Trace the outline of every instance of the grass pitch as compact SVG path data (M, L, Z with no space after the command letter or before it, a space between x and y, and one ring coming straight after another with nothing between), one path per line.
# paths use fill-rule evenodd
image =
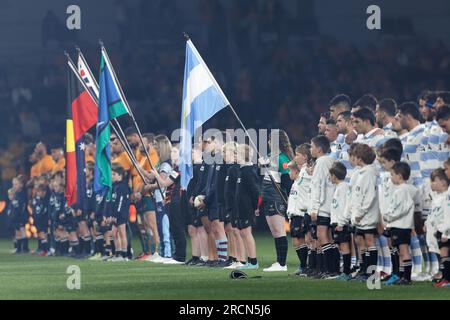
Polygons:
M332 280L319 280L289 277L286 273L265 273L261 270L274 262L275 254L273 239L267 234L256 235L257 250L260 270L248 271L249 276L259 275L263 278L239 280L229 280L229 271L215 268L195 267L156 264L149 262L132 261L128 262L100 262L58 257L40 257L29 255L11 255L12 243L7 240L0 240L0 299L176 299L194 299L198 300L229 299L233 300L242 299L258 300L265 299L273 300L282 299L421 299L450 299L450 288L433 288L430 282L414 284L408 287L386 287L382 286L381 290L369 290L365 283L349 282L340 282ZM81 290L67 290L66 283L69 276L66 272L69 265L78 265L81 270ZM295 252L290 248L288 258L289 273L297 268L297 258ZM30 242L30 248L36 248L36 242ZM134 245L135 250L139 248L137 241Z

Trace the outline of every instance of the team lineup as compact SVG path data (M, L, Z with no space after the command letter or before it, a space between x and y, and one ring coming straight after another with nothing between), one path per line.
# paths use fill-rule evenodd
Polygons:
M66 161L62 147L52 148L50 156L44 143L38 143L30 159L33 164L29 178L21 175L13 179L11 188L8 192L7 223L14 241L14 254L30 252L25 226L31 217L37 230L38 246L32 253L42 256L65 256L102 261L127 261L133 259L157 263L244 270L258 270L257 245L253 237L256 215L264 215L275 243L276 261L270 266L265 266L263 272L287 272L286 258L289 246L286 229L287 220L293 248L298 255L299 267L290 276L345 281L366 281L374 272L378 273L385 285L408 285L415 281L433 281L435 287L448 287L450 279L450 260L448 253L450 230L450 213L448 209L448 192L450 173L448 134L450 127L450 109L447 105L448 92L426 92L420 95L417 102L406 102L399 105L392 99L377 100L371 95L365 95L352 104L348 96L341 94L331 100L329 113L322 114L318 125L319 135L293 149L284 130L272 130L268 142L270 155L253 162L255 152L250 145L234 142L225 131L192 144L192 176L186 189L180 186L180 146L172 144L167 136L144 133L141 140L135 127L125 129L124 136L138 163L138 170L118 134L112 132L108 141L111 152L111 197L94 192L96 144L92 135L84 133L86 190L80 201L68 206L66 187ZM131 227L134 223L138 226L141 253L134 258ZM190 238L192 258L186 255L186 231Z
M354 102L345 94L336 95L329 103L329 112L321 114L318 125L318 135L294 148L287 133L281 129L272 129L267 140L267 155L257 149L248 132L187 35L180 144L163 134L141 133L102 42L99 83L95 79L80 50L76 66L67 53L68 79L68 96L65 149L58 147L48 148L44 142L38 143L29 158L32 164L30 173L15 177L8 192L7 225L13 239L15 254L29 253L29 224L35 227L38 246L32 253L41 256L67 256L94 261L125 262L132 260L170 265L200 266L241 271L231 276L246 275L242 271L260 269L257 244L254 237L257 216L264 216L274 241L275 260L270 266L261 266L263 272L288 272L287 257L289 248L288 231L300 266L288 276L341 281L366 281L375 274L387 285L410 285L415 281L432 281L436 287L450 287L450 213L448 193L450 178L449 138L450 126L450 93L443 91L423 91L416 100L398 104L392 99L377 100L372 94L366 94ZM230 107L248 137L248 144L226 131L215 130L215 134L197 137L195 133L209 119L226 107ZM132 243L134 231L138 230L140 253L136 255ZM134 125L124 128L121 122L125 115ZM192 257L187 254L187 235L190 239ZM95 126L95 136L88 131Z

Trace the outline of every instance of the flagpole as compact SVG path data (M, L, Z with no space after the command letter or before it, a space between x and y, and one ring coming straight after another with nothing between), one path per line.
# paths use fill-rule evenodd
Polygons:
M107 61L106 62L110 67L111 72L116 82L116 83L129 114L131 117L133 121L134 126L136 129L141 143L144 149L146 157L149 163L152 170L156 170L155 169L150 159L150 156L146 146L145 145L143 139L143 137L135 119L134 115L128 102L126 98L122 88L113 68L106 50L104 46L103 41L99 41L101 48L102 52L104 53ZM156 179L156 183L159 190L161 194L162 197L163 194L162 189L159 183L158 179Z
M147 159L149 162L152 169L153 170L155 169L154 168L150 160L150 156L146 147L143 141L143 138L140 130L135 119L134 115L128 102L126 98L122 88L113 68L112 67L109 57L102 41L100 41L101 48L103 53L104 53L107 60L108 65L110 66L111 72L116 82L121 95L129 114L131 117L133 121L133 123L138 133L138 134L140 141L144 148Z
M80 48L77 46L75 47L78 53L85 65L89 72L92 77L91 78L93 79L94 83L98 90L99 86L99 85L97 81L93 75L93 74L82 53Z
M144 183L144 184L148 184L147 183L140 169L136 159L134 158L134 154L129 152L126 145L129 147L128 142L125 138L126 143L121 139L123 139L117 131L113 124L111 127L113 128L114 132L117 136L122 145L129 156L133 164L136 168ZM76 76L78 79L82 84L84 88L88 93L96 104L98 105L98 101L96 97L92 96L92 95L89 90L86 86L84 82L79 75L74 63L70 57L67 52L64 52L68 60L68 64L72 71ZM111 121L110 122L112 125Z
M248 137L250 143L255 150L259 158L261 158L261 156L256 145L247 130L240 118L235 111L235 110L231 104L227 105L229 106L232 112L241 126ZM287 206L287 201L283 193L278 184L277 184L269 170L267 170L268 175L272 183L275 187L277 191Z
M184 38L185 36L186 41L191 41L192 46L196 50L193 50L199 60L205 65L206 69L217 88L223 96L228 103L228 105L239 123L248 137L250 143L255 150L259 158L261 158L261 156L256 145L247 130L245 126L238 115L233 107L226 97L218 84L208 68L202 58L198 53L196 49L191 40L189 35L185 32L183 32ZM274 185L277 191L286 205L287 205L287 201L282 191L279 186L274 179L269 169L267 172L272 184Z

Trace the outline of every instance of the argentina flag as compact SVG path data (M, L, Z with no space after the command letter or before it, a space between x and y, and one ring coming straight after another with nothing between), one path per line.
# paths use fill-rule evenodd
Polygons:
M208 68L190 39L186 43L185 69L184 74L181 124L180 156L181 188L186 189L189 182L192 177L192 138L196 129L203 125L209 119L219 111L230 104Z

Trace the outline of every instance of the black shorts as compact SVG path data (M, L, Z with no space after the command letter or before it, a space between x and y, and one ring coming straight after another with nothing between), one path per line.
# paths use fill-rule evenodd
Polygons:
M305 213L303 219L303 223L307 229L308 232L311 231L311 227L312 223L310 215L307 213Z
M224 207L220 207L221 219L225 224L231 223L232 215L230 211L228 210L223 206Z
M116 224L119 225L126 224L128 220L128 212L124 210L122 210L118 215L116 218Z
M34 222L37 230L37 232L48 232L49 225L49 221L48 216L38 216L40 217L36 217Z
M233 217L231 220L231 224L233 228L238 228L238 219L237 217Z
M386 237L386 238L390 238L391 236L390 232L391 228L387 228L383 231L382 235Z
M317 226L325 226L330 227L331 223L331 221L330 217L318 216L317 215L317 220L316 222Z
M336 231L336 227L338 226L333 224L332 229L332 235L334 242L338 244L343 243L347 243L351 242L351 234L349 226L343 226L343 230L341 231Z
M83 221L87 221L88 218L86 213L84 212L80 215L75 217L76 222L79 223Z
M355 233L358 236L363 236L363 237L368 234L371 234L375 236L378 235L378 231L377 228L365 229L356 228Z
M219 214L219 219L220 221L226 223L224 224L229 223L230 219L229 213L228 215L227 212L223 206L219 206L218 210Z
M442 233L438 231L436 234L436 236L438 244L439 249L446 247L450 247L450 240L445 241L447 242L443 242L441 241L442 235Z
M70 216L72 217L67 217L67 215L63 224L62 224L64 228L65 228L67 232L76 232L78 227L78 225L76 217Z
M208 212L209 210L205 208L201 209L196 209L197 216L200 220L202 218L200 217L207 216L208 216Z
M304 217L300 216L292 216L290 220L290 231L291 237L295 238L304 239L306 234L308 231L308 227L305 223L305 221Z
M310 229L312 239L317 240L318 240L317 233L317 226L316 222L312 222L310 223L310 227L309 231Z
M215 207L217 208L210 208L208 211L208 218L210 221L219 220L220 220L220 215L219 208Z
M389 231L392 242L393 247L397 247L400 245L405 244L410 245L411 237L411 229L391 228L390 227L390 231Z
M195 215L192 219L192 224L193 226L198 228L199 227L203 226L203 224L200 217L196 216Z
M266 216L271 216L280 215L286 218L287 218L287 214L286 213L287 209L286 205L280 202L276 201L265 201L264 198L261 204L260 209L261 214L265 215Z
M252 218L242 219L239 218L237 221L237 228L240 230L242 230L249 227L254 227L255 223L254 218L253 216Z

